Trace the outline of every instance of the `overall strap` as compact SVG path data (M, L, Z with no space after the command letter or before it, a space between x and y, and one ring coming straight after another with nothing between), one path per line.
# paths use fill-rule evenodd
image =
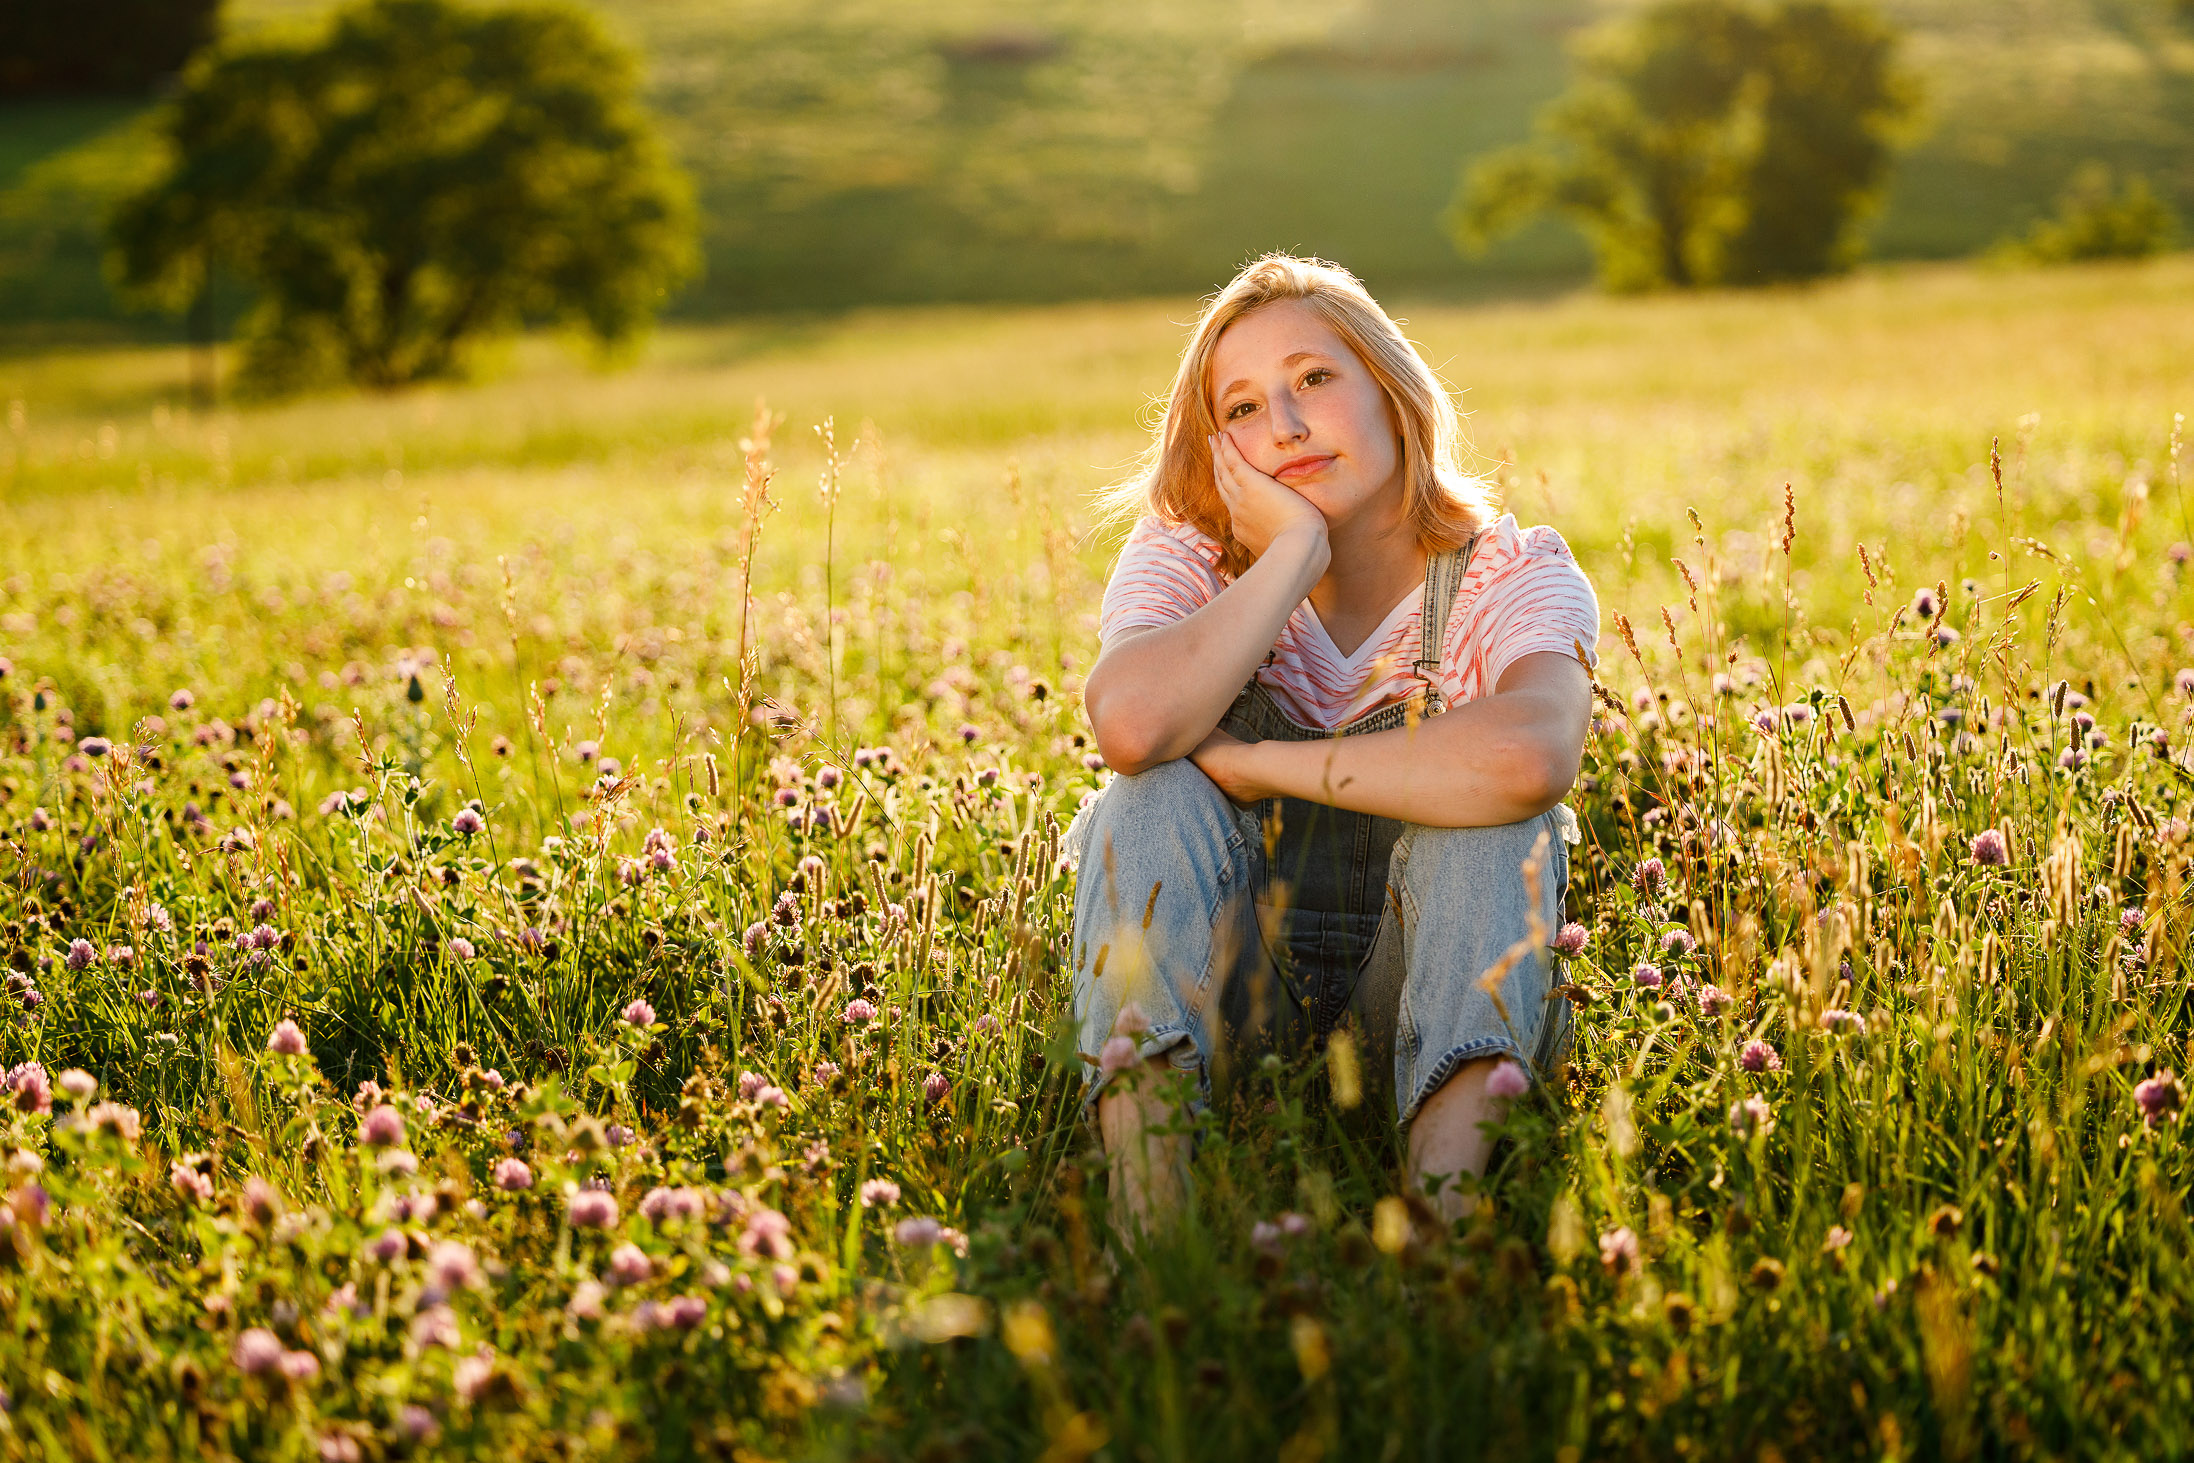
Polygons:
M1430 557L1427 564L1419 633L1419 654L1412 667L1426 688L1427 714L1433 714L1445 708L1436 686L1445 628L1451 609L1481 535L1475 532L1461 548Z

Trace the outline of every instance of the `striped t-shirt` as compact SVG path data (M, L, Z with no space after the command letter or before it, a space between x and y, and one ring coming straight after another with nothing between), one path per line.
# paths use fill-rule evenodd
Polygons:
M1491 693L1508 665L1526 654L1548 650L1571 655L1580 643L1595 665L1600 613L1593 589L1560 535L1550 526L1521 527L1506 513L1484 529L1456 595L1441 644L1438 686L1448 705ZM1286 714L1303 726L1332 731L1383 707L1406 700L1419 684L1413 672L1424 593L1420 581L1350 656L1341 655L1306 598L1279 633L1273 658L1256 673ZM1146 515L1130 534L1106 586L1099 630L1105 640L1130 627L1161 626L1187 616L1214 598L1229 582L1218 571L1223 546L1189 525L1170 525Z

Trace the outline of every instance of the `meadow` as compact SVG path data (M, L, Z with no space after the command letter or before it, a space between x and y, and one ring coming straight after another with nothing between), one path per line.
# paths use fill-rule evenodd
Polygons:
M2185 1101L2194 670L2183 422L2194 365L2194 259L2044 272L1906 266L1803 292L1403 308L1514 513L1559 528L1597 585L1605 617L1563 978L1580 1008L1577 1047L1552 1094L1509 1115L1474 1218L1447 1233L1400 1184L1392 1122L1343 1058L1268 1065L1203 1120L1197 1217L1177 1242L1138 1252L1112 1233L1092 1137L1077 1125L1061 828L1107 777L1077 705L1117 526L1092 522L1087 500L1135 451L1193 302L884 310L667 331L621 373L521 341L473 385L194 411L182 352L138 347L0 356L0 935L10 972L0 1039L0 1453L10 1457L1433 1458L2161 1457L2194 1446Z

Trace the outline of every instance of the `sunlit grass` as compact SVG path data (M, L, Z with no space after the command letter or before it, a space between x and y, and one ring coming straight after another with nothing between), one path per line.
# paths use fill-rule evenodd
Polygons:
M1376 1103L1337 1108L1321 1065L1277 1063L1211 1116L1188 1234L1113 1267L1097 1157L1076 1125L1058 829L1103 778L1076 704L1112 543L1085 505L1136 448L1139 413L1165 383L1189 301L1023 312L927 310L666 334L621 375L526 341L473 387L187 412L178 353L98 352L0 361L0 534L0 919L14 972L0 1058L96 1076L93 1096L14 1097L0 1254L0 1437L29 1454L442 1454L1190 1458L2171 1456L2187 1447L2188 1182L2176 1073L2186 1072L2191 662L2176 412L2194 376L2194 261L2054 273L1899 270L1804 293L1404 312L1471 408L1474 440L1520 518L1552 522L1576 548L1608 611L1569 914L1589 935L1565 973L1585 1005L1567 1083L1510 1119L1476 1221L1443 1235L1399 1194L1392 1130ZM755 397L777 409L769 517L750 498ZM406 1124L394 1159L356 1141L383 1098ZM584 1182L617 1199L611 1230L570 1222ZM826 510L816 426L829 415L845 456ZM266 1050L290 1016L311 1056Z

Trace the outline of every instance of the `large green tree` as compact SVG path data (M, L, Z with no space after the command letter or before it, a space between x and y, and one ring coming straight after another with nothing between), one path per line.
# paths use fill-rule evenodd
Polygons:
M643 326L696 262L691 194L635 98L636 65L584 11L546 2L478 9L444 0L370 0L342 9L319 40L237 44L195 62L164 123L173 156L162 177L121 204L112 222L112 272L132 297L179 309L202 297L217 266L255 285L258 302L244 322L247 378L275 390L339 376L384 388L452 372L472 340L528 322L574 322L605 343L621 342Z
M1544 211L1560 212L1583 228L1595 245L1603 282L1616 290L1810 278L1848 267L1862 251L1861 225L1879 202L1896 141L1913 113L1914 85L1896 61L1896 35L1869 10L1838 0L1665 0L1649 9L1597 26L1579 39L1575 83L1540 114L1533 141L1480 158L1469 165L1448 221L1460 247L1471 252Z

